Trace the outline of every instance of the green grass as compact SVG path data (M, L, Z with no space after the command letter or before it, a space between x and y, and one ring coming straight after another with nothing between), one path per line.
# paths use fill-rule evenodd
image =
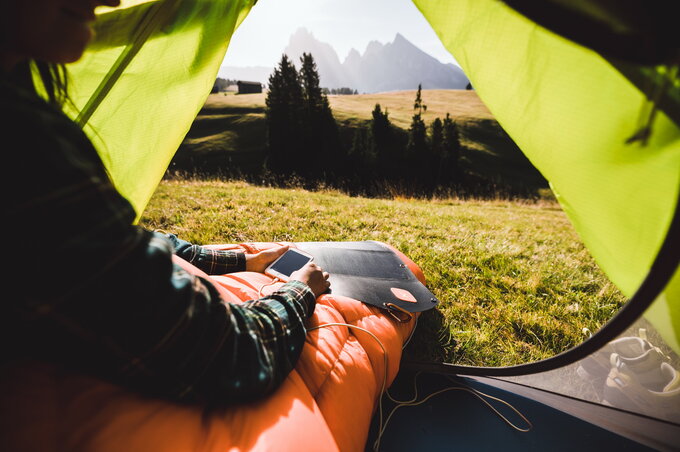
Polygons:
M181 169L191 167L230 169L237 166L246 172L255 170L260 167L265 155L266 142L265 109L265 94L234 95L236 94L211 94L173 160L173 167ZM474 91L456 90L424 90L422 96L428 108L424 115L424 120L428 126L438 117L443 119L448 112L458 123L464 148L463 163L468 172L496 181L500 184L532 190L548 187L546 181L508 137ZM329 101L346 147L350 147L355 127L367 125L376 102L388 110L390 119L394 125L405 130L410 127L416 90L360 95L339 95L329 96Z
M201 244L258 241L339 241L376 240L391 244L401 250L423 269L430 288L441 301L439 307L424 314L406 354L413 359L447 361L461 364L494 366L515 364L547 357L571 347L585 339L583 328L594 332L618 310L624 299L599 270L581 243L560 207L553 202L529 203L502 201L484 201L395 199L391 200L350 197L335 191L322 190L311 192L300 189L278 189L252 186L242 182L196 181L164 181L159 187L142 218L142 225L176 233L183 238Z

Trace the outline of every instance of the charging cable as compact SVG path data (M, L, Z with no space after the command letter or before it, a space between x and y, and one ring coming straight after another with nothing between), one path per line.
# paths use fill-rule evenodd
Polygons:
M272 285L278 282L282 282L282 280L277 277L276 277L269 283L263 284L259 289L258 293L260 298L264 296L262 292L265 287Z
M386 388L388 368L388 356L386 348L377 336L369 330L358 326L345 323L336 322L332 323L324 324L309 328L308 332L326 327L337 326L343 326L364 332L370 335L378 344L383 351L384 365L384 370L383 379L378 400L379 426L379 431L375 442L373 448L376 452L379 448L380 440L389 420L389 417L385 423L383 423L383 408L382 404L383 400L383 395L387 394L390 399L394 401L394 400L389 394ZM414 327L409 336L403 345L402 350L406 347L412 338L417 327L418 316L416 319ZM394 410L389 414L391 416L395 410Z
M386 349L378 337L373 333L368 330L358 326L344 323L335 322L333 323L324 324L309 328L307 331L311 331L326 327L337 326L343 326L365 332L371 336L376 341L383 351L384 365L384 372L383 379L379 396L379 402L378 406L379 416L379 424L380 428L378 438L374 446L374 450L377 451L379 446L380 437L382 434L383 416L382 399L386 389L386 384L388 368L388 358Z
M387 351L385 347L378 337L373 333L364 328L346 323L334 322L309 328L308 332L327 327L338 326L343 326L364 332L370 335L378 344L383 351L384 365L384 372L378 404L378 415L379 419L378 430L373 446L373 451L378 451L380 446L380 442L389 422L396 411L400 408L406 406L415 406L423 404L436 395L455 390L461 390L469 393L476 397L489 407L493 412L512 428L520 432L529 432L533 426L529 420L518 410L509 403L499 398L489 395L478 390L449 379L449 380L456 385L433 392L418 402L418 396L417 379L421 372L418 372L414 377L414 395L412 399L404 401L398 400L391 396L386 387L387 383L388 363ZM520 427L514 424L496 409L488 400L492 400L504 404L514 412L526 423L527 427ZM383 399L384 394L396 405L390 412L383 422L384 415L382 403ZM414 335L417 325L418 318L416 316L416 323L410 335L402 347L402 350L406 347Z

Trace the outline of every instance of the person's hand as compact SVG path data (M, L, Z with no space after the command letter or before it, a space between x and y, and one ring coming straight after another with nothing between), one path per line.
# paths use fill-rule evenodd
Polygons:
M290 248L286 245L281 247L268 249L255 254L246 254L246 271L250 271L263 273L266 268Z
M305 283L312 291L316 297L320 296L323 293L331 286L328 280L329 274L313 262L309 262L300 269L292 273L289 280L296 280Z

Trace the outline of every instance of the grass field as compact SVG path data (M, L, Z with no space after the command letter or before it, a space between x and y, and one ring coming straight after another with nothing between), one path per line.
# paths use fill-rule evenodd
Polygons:
M264 118L265 94L236 95L223 93L210 95L175 157L171 169L199 168L224 169L226 173L231 169L238 168L245 172L257 171L265 158L266 138L266 128ZM428 108L423 118L428 125L438 117L443 119L448 112L455 119L461 132L461 140L464 147L463 164L467 171L503 185L534 191L547 187L546 182L504 132L474 91L456 90L424 90L422 96ZM416 90L384 93L357 95L330 95L329 100L335 118L341 128L341 137L346 147L350 146L355 127L367 124L376 103L380 103L383 109L387 109L390 119L395 126L406 129L410 126Z
M424 270L430 288L441 301L439 308L425 313L406 354L419 360L441 360L463 364L492 366L513 364L544 358L571 347L584 339L584 327L594 333L618 308L625 300L598 269L557 204L551 202L465 201L454 199L421 200L409 199L382 200L347 196L336 191L321 190L312 192L296 189L278 189L252 186L242 182L197 181L181 180L161 183L141 221L148 228L160 228L197 243L232 243L252 241L339 241L376 240L388 243L403 251Z

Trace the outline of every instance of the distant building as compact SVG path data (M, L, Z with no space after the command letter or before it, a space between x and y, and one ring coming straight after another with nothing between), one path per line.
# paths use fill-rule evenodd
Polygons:
M242 81L237 81L238 90L238 94L261 93L262 91L262 84L258 82Z

